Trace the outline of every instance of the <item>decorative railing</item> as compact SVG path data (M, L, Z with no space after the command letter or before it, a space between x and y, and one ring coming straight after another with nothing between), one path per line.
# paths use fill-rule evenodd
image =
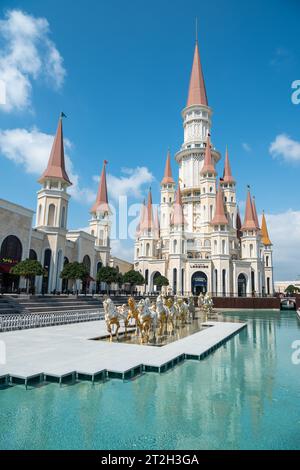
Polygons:
M4 314L0 316L0 332L19 330L25 329L45 327L66 324L84 322L104 319L103 311L98 310L92 311L68 311L51 313L35 314Z

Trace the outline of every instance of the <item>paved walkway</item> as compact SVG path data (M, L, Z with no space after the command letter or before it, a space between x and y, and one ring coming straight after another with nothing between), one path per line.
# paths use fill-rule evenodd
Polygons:
M98 341L90 340L107 334L104 320L91 322L1 333L0 338L5 344L6 350L6 364L0 364L0 377L20 378L24 380L39 374L43 377L55 377L60 378L73 373L84 374L92 378L97 374L115 375L120 377L126 378L138 370L155 370L160 372L177 362L186 358L196 358L200 359L219 346L244 327L246 323L216 322L209 322L205 325L212 326L194 334L164 346L160 347Z

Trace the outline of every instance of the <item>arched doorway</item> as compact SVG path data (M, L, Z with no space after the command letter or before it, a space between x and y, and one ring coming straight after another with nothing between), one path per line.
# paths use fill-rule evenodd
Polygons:
M62 282L62 292L66 293L67 291L68 293L68 279L63 279ZM64 267L69 263L69 259L66 257L64 257L63 267Z
M96 269L97 273L98 275L98 273L102 267L103 265L102 261L98 261ZM96 292L99 293L101 292L101 282L97 281L96 284ZM97 280L97 277L96 278Z
M51 249L46 249L44 255L44 262L43 266L46 272L47 273L43 276L42 285L42 293L44 294L48 293L49 285L49 281L51 264L51 260L52 254Z
M201 293L205 294L207 291L207 276L204 272L198 271L192 275L191 283L192 291L193 295L198 295Z
M85 294L89 287L91 278L90 275L91 265L91 261L89 255L85 255L82 262L86 269L88 273L87 279L83 281L82 286L83 291Z
M155 292L160 292L161 290L161 286L157 286L155 283L157 278L161 276L161 273L157 271L152 275L152 290Z
M247 292L247 281L246 277L242 272L238 277L238 296L241 297L245 297Z
M35 276L33 276L29 279L30 287L30 291L33 295L35 292ZM34 249L30 249L29 254L29 259L32 260L37 261L37 254Z
M19 286L20 277L10 274L11 268L21 261L22 257L22 246L21 242L18 237L11 235L5 238L1 246L0 257L0 279L1 291L10 293L18 290Z

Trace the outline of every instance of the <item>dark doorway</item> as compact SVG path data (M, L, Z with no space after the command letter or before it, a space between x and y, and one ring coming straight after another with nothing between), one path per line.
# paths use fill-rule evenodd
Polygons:
M154 273L153 278L153 291L158 292L162 291L161 290L161 286L157 286L155 283L156 279L161 276L160 271L159 273L158 271Z
M67 293L68 291L68 279L63 279L62 282L62 292ZM69 265L69 259L66 257L64 257L64 262L63 266L65 267L68 263Z
M238 279L238 296L240 297L244 297L246 296L247 288L247 280L244 274L239 274Z
M12 275L10 272L12 267L22 260L22 245L19 239L15 235L11 235L5 238L1 246L0 257L0 281L1 291L9 293L16 292L19 288L19 283L20 279L19 276Z
M46 272L42 280L42 293L47 295L49 287L49 282L51 263L51 255L52 257L51 249L46 249L44 255L44 264L43 266Z
M194 295L198 295L201 293L205 294L207 291L207 277L205 273L200 271L196 272L192 275L191 283L192 287L192 292Z

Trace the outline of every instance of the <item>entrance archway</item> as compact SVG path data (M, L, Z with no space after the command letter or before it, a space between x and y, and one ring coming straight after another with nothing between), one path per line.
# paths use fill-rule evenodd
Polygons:
M161 273L157 271L153 273L152 278L152 290L155 292L160 292L161 290L161 286L157 286L155 283L156 279L161 276Z
M22 257L22 246L21 242L18 237L12 235L8 235L4 240L1 246L0 257L0 279L1 291L10 293L18 290L19 286L20 277L10 274L11 268L21 261Z
M240 274L239 274L237 282L238 282L238 296L241 297L245 297L247 292L247 280L246 276L242 273Z
M207 291L207 276L204 272L198 271L192 275L191 284L192 292L194 295L198 295L201 293L205 294Z

